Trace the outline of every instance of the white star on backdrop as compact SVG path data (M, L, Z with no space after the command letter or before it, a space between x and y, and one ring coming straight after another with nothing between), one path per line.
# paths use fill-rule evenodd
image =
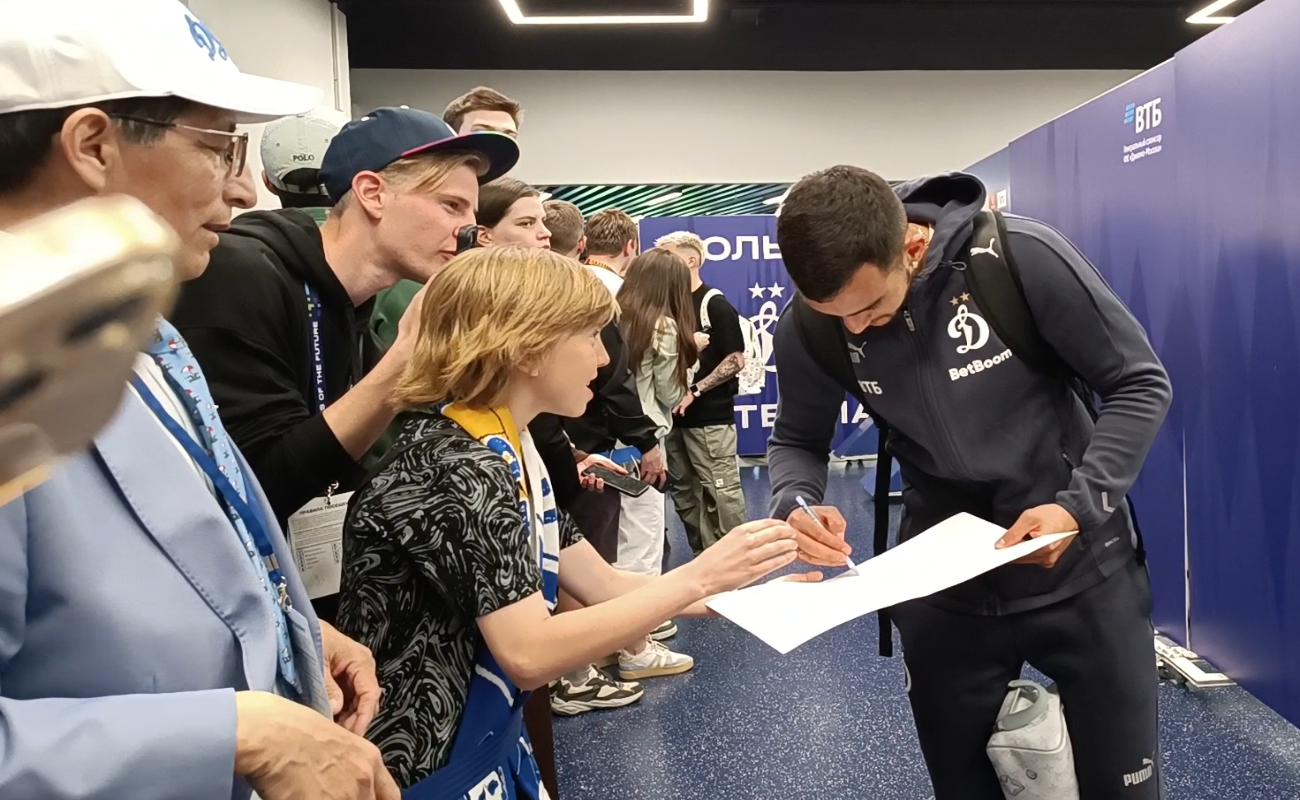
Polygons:
M779 297L783 297L784 287L776 284L768 288L770 292L773 298Z
M751 294L751 298L763 298L767 288L757 284L750 288Z

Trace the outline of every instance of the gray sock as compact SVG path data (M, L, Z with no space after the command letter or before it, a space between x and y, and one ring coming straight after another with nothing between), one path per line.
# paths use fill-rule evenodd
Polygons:
M589 679L590 675L591 665L587 665L562 676L570 683L574 685L579 685L583 684Z

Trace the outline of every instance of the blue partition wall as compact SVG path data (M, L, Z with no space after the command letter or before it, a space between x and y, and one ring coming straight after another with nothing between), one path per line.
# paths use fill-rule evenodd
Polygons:
M1180 384L1177 352L1187 322L1173 309L1182 287L1175 216L1168 213L1167 196L1174 177L1173 142L1177 138L1172 63L1149 72L1011 144L1010 157L1015 190L1014 211L1041 219L1058 228L1082 250L1143 324L1176 385ZM1162 632L1185 644L1186 613L1181 422L1181 394L1176 392L1175 407L1154 444L1132 496L1149 555L1153 587L1155 624ZM1134 146L1160 136L1159 151L1147 154L1148 145ZM1140 132L1137 107L1144 107Z
M1300 471L1300 335L1296 326L1300 303L1300 98L1293 87L1300 79L1300 55L1294 36L1300 29L1300 2L1271 0L1181 53L1174 63L1180 94L1180 128L1187 132L1177 148L1178 180L1173 190L1190 296L1183 336L1196 342L1194 379L1185 381L1189 536L1191 556L1192 640L1201 652L1294 722L1300 722Z
M1173 379L1176 400L1134 493L1151 554L1157 626L1181 640L1185 624L1193 647L1293 722L1300 722L1300 376L1300 107L1300 100L1282 87L1300 78L1300 53L1291 42L1300 27L1300 2L1269 0L1179 54L1176 58L1016 141L1009 147L1015 212L1041 218L1062 229L1099 268L1147 328ZM1191 590L1184 595L1184 537Z

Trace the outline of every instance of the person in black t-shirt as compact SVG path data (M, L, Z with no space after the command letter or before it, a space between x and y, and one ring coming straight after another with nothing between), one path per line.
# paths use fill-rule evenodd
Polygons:
M744 365L744 340L737 311L719 291L701 281L700 270L705 259L703 241L694 233L678 232L661 237L655 244L680 256L690 268L698 334L696 342L702 345L697 369L687 394L674 412L678 416L666 441L669 472L673 479L672 497L692 548L697 555L747 518L736 457L738 450L733 401L739 390L738 374Z

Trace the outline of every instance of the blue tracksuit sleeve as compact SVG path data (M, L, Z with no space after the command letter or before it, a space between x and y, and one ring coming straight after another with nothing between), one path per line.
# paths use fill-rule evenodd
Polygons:
M778 408L773 431L768 443L768 460L772 494L770 516L784 521L796 506L796 496L802 495L810 504L823 500L827 479L827 465L840 411L845 395L844 389L818 366L807 352L794 324L794 314L784 313L778 323L773 346L779 395Z
M1120 505L1134 483L1172 400L1169 377L1153 350L1143 328L1085 257L1058 232L1040 222L1008 217L1009 246L1018 264L1026 299L1042 335L1069 366L1097 392L1101 400L1100 416L1082 460L1074 469L1069 486L1057 494L1057 501L1075 517L1083 533L1100 527Z

